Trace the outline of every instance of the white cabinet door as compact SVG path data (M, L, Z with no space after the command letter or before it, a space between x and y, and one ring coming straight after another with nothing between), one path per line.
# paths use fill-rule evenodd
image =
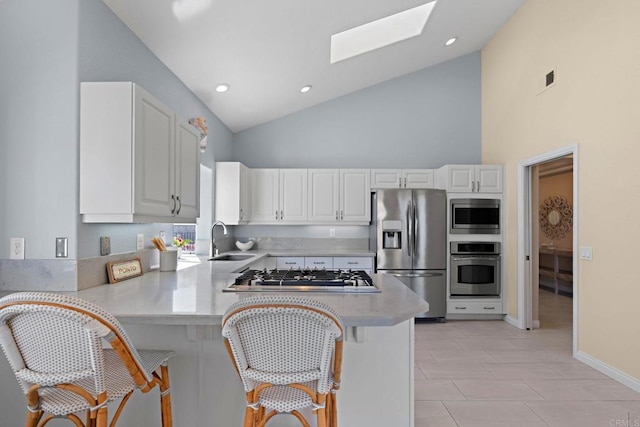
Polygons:
M280 219L281 222L296 223L305 222L307 218L307 169L280 169L279 173L280 189L279 193Z
M477 165L475 168L475 177L477 184L477 192L494 193L503 193L502 178L502 166L498 165Z
M370 171L367 169L340 169L340 222L365 223L371 222L371 202L370 179Z
M249 190L250 180L248 168L239 162L216 162L215 197L215 220L221 221L229 225L235 225L247 223L249 212Z
M431 169L408 169L403 171L403 184L404 188L419 189L425 189L434 188L434 171Z
M371 169L371 188L375 189L394 188L413 188L417 189L430 188L434 188L434 171L431 169Z
M336 222L339 220L340 202L339 194L340 190L340 177L339 170L335 169L308 169L308 216L309 222Z
M251 222L262 223L276 223L280 217L279 194L279 169L251 169L251 213L250 211Z
M333 257L304 257L304 265L306 269L333 269Z
M304 268L305 258L303 257L277 257L276 262L276 269L282 269L286 270L291 269L300 269Z
M475 191L475 179L474 166L472 165L467 166L463 165L448 165L447 182L447 190L450 192L465 192L469 193Z
M503 189L502 182L502 165L448 165L443 167L446 173L447 189L450 192L479 193L502 193Z
M175 158L175 196L177 200L177 207L175 211L176 220L187 222L194 222L199 215L200 173L200 151L199 147L200 137L200 133L191 125L187 122L176 119Z
M402 188L402 171L399 169L371 169L371 187L375 189L396 188Z
M136 86L134 102L135 128L134 139L135 143L134 170L135 189L134 198L134 213L145 215L171 216L176 212L177 204L175 193L174 144L175 133L174 126L174 113L143 90Z
M80 210L83 222L114 223L153 222L195 222L199 212L199 132L179 120L173 112L144 90L130 82L90 82L81 84L80 149Z
M363 270L368 273L372 273L373 269L373 257L333 257L333 268L343 270Z
M503 305L501 301L495 302L497 301L456 301L450 300L447 305L447 313L452 314L503 314Z

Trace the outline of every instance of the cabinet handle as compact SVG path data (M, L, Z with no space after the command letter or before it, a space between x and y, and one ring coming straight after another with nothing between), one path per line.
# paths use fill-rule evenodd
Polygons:
M360 263L356 261L348 261L347 264L350 265L357 265Z
M323 265L326 263L324 262L320 262L314 261L314 264L319 265Z
M295 265L298 263L294 262L285 262L285 265Z
M458 310L464 310L468 308L466 307L457 307L456 305L455 309Z
M402 186L402 179L403 178L399 177L399 188L403 187Z
M178 202L179 203L178 208L176 212L176 215L179 215L181 210L181 205L182 207L181 201L179 197L180 196L176 196L176 198Z
M173 207L171 211L172 216L174 213L175 215L176 208L176 204L175 195L171 195L171 198L173 202Z
M283 216L284 214L282 209L280 212L280 220L283 220Z
M495 310L495 307L483 307L484 310Z
M407 179L405 176L404 181L404 187L406 188L407 183Z
M341 220L345 219L344 218L344 211L339 211L341 212L340 217Z
M279 218L279 212L280 211L276 210L275 215L275 219L278 220Z
M336 210L336 221L339 220L339 212L340 211Z

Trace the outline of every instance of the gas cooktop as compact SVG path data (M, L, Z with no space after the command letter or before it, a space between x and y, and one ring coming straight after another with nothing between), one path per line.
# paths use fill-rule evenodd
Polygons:
M251 292L270 291L283 292L294 291L301 292L308 291L321 292L362 293L375 293L380 292L369 275L363 270L337 270L315 269L268 270L247 270L237 277L234 283L222 290L226 292Z

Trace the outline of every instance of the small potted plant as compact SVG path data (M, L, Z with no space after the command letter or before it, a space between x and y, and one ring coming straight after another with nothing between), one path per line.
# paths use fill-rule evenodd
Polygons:
M181 258L183 248L190 244L191 240L187 239L183 239L183 238L179 236L175 236L173 239L173 246L177 247L178 249L178 258Z

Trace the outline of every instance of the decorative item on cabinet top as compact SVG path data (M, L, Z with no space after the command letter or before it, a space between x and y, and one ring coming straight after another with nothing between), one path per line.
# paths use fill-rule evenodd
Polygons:
M203 117L196 117L198 118L193 118L189 120L189 124L197 128L201 131L201 137L199 146L200 148L200 152L203 153L206 151L207 143L208 128L206 125L206 119Z

